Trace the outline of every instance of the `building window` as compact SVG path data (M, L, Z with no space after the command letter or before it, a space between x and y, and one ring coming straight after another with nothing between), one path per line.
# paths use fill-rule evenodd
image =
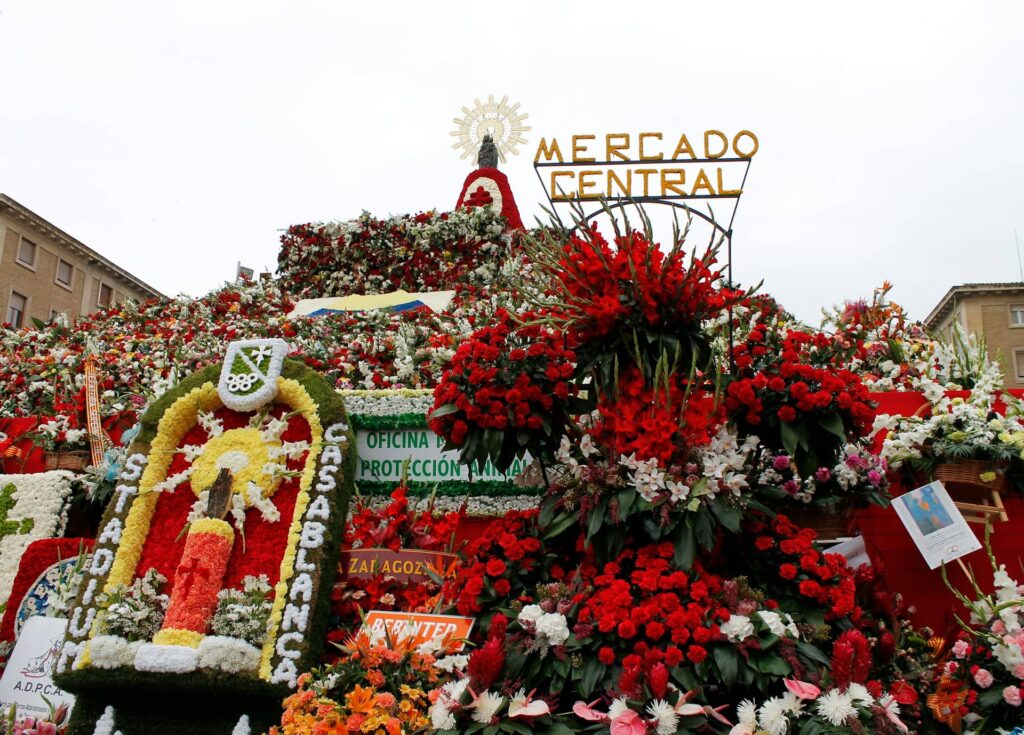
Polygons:
M105 308L110 308L113 297L113 291L112 287L102 282L100 282L98 297L98 306Z
M1024 350L1017 349L1013 351L1014 368L1017 382L1024 382Z
M74 268L72 264L60 258L58 261L55 279L57 283L71 289L73 280Z
M35 267L37 246L31 241L22 237L19 244L16 257L17 262L23 265L33 268Z
M1024 327L1024 304L1010 304L1010 325L1013 327Z
M22 294L12 291L10 297L5 321L14 327L19 328L23 326L27 310L27 306L28 298Z

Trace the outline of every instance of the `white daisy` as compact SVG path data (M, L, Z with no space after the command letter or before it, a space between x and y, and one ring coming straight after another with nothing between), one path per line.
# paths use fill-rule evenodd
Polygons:
M837 689L832 689L819 697L815 705L818 714L827 719L832 725L839 726L845 724L850 717L856 716L856 710L853 704L853 699L849 694L841 692Z

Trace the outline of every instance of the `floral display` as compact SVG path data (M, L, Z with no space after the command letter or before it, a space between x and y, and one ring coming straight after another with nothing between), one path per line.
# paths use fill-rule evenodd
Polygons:
M68 635L57 669L62 686L75 690L92 669L112 669L136 682L152 676L190 674L197 689L253 678L271 685L294 686L300 667L319 656L329 596L319 590L332 584L353 462L352 439L340 399L320 378L300 364L286 359L276 380L277 396L251 412L237 412L222 405L217 386L221 367L213 364L166 393L142 417L106 514L78 597L69 613ZM222 519L230 515L243 535ZM135 570L153 567L139 579ZM168 589L156 589L164 578Z
M654 379L656 371L689 373L692 368L705 369L711 359L710 340L702 330L702 321L715 317L742 295L720 287L722 271L715 269L717 247L709 247L701 254L692 251L688 262L685 253L686 232L676 234L670 247L664 253L649 229L617 234L613 246L592 226L582 225L576 234L565 236L554 229L531 241L527 251L540 276L538 290L531 298L544 310L544 321L568 337L579 356L580 373L594 376L598 390L607 391L615 384L616 365L636 365L648 381Z
M759 456L756 474L756 486L768 505L799 506L812 504L819 509L828 510L842 506L844 499L860 499L884 506L888 504L889 470L887 461L871 452L863 441L856 444L847 444L842 448L835 466L820 466L812 473L803 477L793 457L784 452L763 451Z
M284 287L291 293L301 297L343 296L356 293L381 293L402 289L414 292L444 290L466 281L479 285L489 282L498 270L512 255L512 240L503 218L488 208L474 207L446 213L426 212L415 215L377 219L365 213L357 219L342 223L292 226L283 237L278 260L278 274Z
M1024 403L1009 394L996 393L1002 380L991 374L988 379L977 384L967 397L950 397L936 383L928 383L924 394L928 401L928 414L907 417L882 415L875 418L875 428L887 431L880 455L894 470L929 475L941 464L973 460L978 463L977 482L993 482L1002 476L1011 479L1019 490L1024 466ZM997 400L1006 408L1001 416L996 409Z
M769 448L785 451L796 463L802 474L809 474L823 464L830 466L836 462L841 448L850 440L867 435L875 412L868 391L857 374L836 365L833 340L824 334L811 335L800 331L789 330L783 335L755 328L735 350L735 359L740 374L727 386L725 406L742 433L756 434Z
M962 629L950 648L934 692L928 697L928 705L937 719L958 731L963 724L967 731L979 735L1005 732L1024 721L1022 707L1024 684L1024 588L995 557L987 537L986 546L993 573L993 592L986 594L982 592L974 575L969 576L973 594L968 595L951 587L970 615L965 619L958 619ZM950 585L944 571L945 584Z
M411 510L405 488L399 487L392 492L387 505L376 508L362 498L357 498L348 522L345 538L348 548L384 548L396 551L403 548L430 551L451 551L455 542L456 533L464 517L463 511L436 513L431 505L418 512ZM429 611L435 607L445 575L456 574L456 569L435 570L442 577L412 582L400 580L391 575L379 575L366 578L348 577L342 568L332 591L331 614L327 637L328 641L340 643L356 633L365 612L381 610Z
M73 474L62 469L43 473L20 475L0 475L0 605L6 603L19 568L20 561L28 546L34 541L61 535L67 520L67 511L72 489Z
M435 392L435 405L429 420L431 429L446 439L446 448L458 448L462 462L479 471L490 461L499 471L506 471L516 457L528 453L538 459L549 459L557 447L569 421L569 399L576 394L576 386L570 382L574 372L575 353L566 347L563 334L541 325L522 325L507 311L499 309L490 324L479 329L458 347L446 372Z

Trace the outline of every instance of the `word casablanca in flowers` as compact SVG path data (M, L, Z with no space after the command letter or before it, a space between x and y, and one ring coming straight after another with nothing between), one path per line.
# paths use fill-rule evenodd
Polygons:
M274 339L232 342L222 366L214 365L182 381L146 411L103 520L78 598L70 609L67 637L57 666L61 685L73 691L92 691L99 680L114 689L142 688L273 693L296 685L299 673L315 665L322 650L329 604L354 465L353 440L340 397L316 373L286 357L288 344Z

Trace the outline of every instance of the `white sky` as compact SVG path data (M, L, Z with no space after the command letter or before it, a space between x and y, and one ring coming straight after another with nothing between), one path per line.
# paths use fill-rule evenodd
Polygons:
M699 139L706 128L754 130L761 139L735 225L735 276L747 284L765 278L765 288L799 316L816 322L820 306L869 294L886 278L896 283L893 297L921 319L953 283L1020 280L1013 228L1024 242L1024 151L1020 145L1024 107L1024 4L1017 2L564 2L282 2L203 0L167 3L0 0L0 190L165 292L201 294L234 275L236 261L260 269L275 266L279 229L294 223L452 207L470 165L451 150L453 119L476 98L507 95L529 113L529 146L504 167L525 218L533 218L545 196L531 168L539 136L656 131Z

